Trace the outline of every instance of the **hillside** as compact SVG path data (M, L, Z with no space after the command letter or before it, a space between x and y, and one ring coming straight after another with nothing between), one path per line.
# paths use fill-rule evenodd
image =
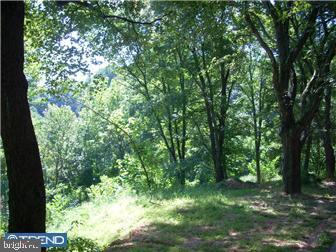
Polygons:
M73 242L71 251L76 251L76 246L83 244L77 251L138 251L325 251L329 248L336 237L336 204L335 187L329 186L323 186L318 190L306 187L302 196L292 198L282 194L278 185L270 184L257 189L236 189L205 187L190 188L179 192L169 191L157 193L151 197L123 195L116 199L102 200L98 198L93 201L65 211L57 224L48 228L54 231L67 229L72 240L76 237L93 240L91 245L88 240L79 240Z

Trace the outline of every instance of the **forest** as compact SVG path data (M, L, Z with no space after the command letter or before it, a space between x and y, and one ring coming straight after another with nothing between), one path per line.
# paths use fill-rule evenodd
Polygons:
M1 237L8 233L67 233L67 247L41 248L41 251L73 251L77 252L116 251L336 251L336 183L335 176L336 128L336 1L135 1L115 0L21 1L1 2L1 138L0 151L1 173Z

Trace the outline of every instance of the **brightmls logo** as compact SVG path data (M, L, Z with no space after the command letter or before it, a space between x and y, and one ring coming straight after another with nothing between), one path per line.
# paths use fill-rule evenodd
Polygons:
M4 239L8 240L19 239L26 239L24 240L36 239L41 240L41 247L49 248L50 247L66 247L67 243L67 234L65 233L6 233Z

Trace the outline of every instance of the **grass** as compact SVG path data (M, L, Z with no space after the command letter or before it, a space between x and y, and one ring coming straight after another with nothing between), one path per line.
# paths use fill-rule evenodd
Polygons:
M242 251L296 251L305 249L311 251L326 251L335 239L336 231L336 220L334 215L336 208L334 191L327 189L319 189L305 188L305 194L294 198L282 194L279 186L274 184L257 189L218 189L214 187L204 187L188 188L184 190L168 190L157 193L151 197L143 196L122 196L117 199L109 201L96 201L85 203L80 206L65 211L62 218L48 228L48 232L67 231L70 238L80 237L86 239L92 239L96 245L96 251Z

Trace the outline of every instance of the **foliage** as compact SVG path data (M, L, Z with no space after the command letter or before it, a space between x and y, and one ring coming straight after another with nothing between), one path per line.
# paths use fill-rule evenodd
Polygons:
M54 248L48 249L48 251L59 252L65 251L78 252L97 252L101 251L100 247L93 241L92 240L79 237L77 237L73 239L68 239L68 244L66 248L64 249L58 248Z
M124 3L96 2L59 4L30 1L27 5L26 29L27 47L26 73L34 87L29 96L35 110L34 117L48 186L53 187L59 183L70 185L69 193L77 187L86 195L91 186L99 183L102 176L114 177L120 186L128 186L139 192L155 188L180 185L187 183L207 183L215 181L216 167L216 155L228 177L255 175L260 166L262 180L265 182L281 174L280 165L281 144L278 135L280 118L276 111L277 98L272 89L272 68L265 53L259 44L248 36L252 32L246 28L245 7L249 5L253 21L260 20L256 25L270 45L274 44L272 25L262 4L197 3L168 3L162 2ZM290 13L285 11L282 18L297 14L295 22L302 22L311 4L295 3ZM318 176L324 176L323 161L316 145L312 150L312 166L318 166ZM86 73L94 64L98 64L97 55L106 65L94 73ZM298 80L302 81L306 71L297 61ZM313 49L307 44L308 55L314 60ZM323 15L333 17L326 4ZM86 74L86 79L79 80L79 73ZM152 22L135 21L141 17ZM55 105L43 106L45 100ZM59 59L53 60L55 54L62 55ZM68 58L68 63L60 62L64 57ZM295 114L301 114L300 110L295 106ZM275 8L285 8L282 4Z
M99 197L103 199L110 199L115 195L119 188L117 187L121 187L117 184L116 178L110 178L106 176L101 176L100 179L100 183L93 185L86 189L89 199L94 199Z
M335 85L336 62L331 60L330 65L320 63L335 41L335 5L330 2L316 4L308 2L224 2L104 1L28 1L26 5L25 30L25 73L29 83L28 96L42 161L46 188L48 225L48 231L68 231L71 235L69 244L72 251L94 251L101 249L112 241L126 237L132 229L151 223L179 245L184 234L200 226L216 226L214 233L201 234L201 239L216 240L231 229L244 232L253 226L249 218L254 219L253 198L268 200L275 195L254 189L218 192L213 184L227 178L239 178L251 182L261 182L261 186L282 178L281 161L282 144L280 138L284 125L279 112L278 99L291 93L290 102L294 118L301 118L317 97L322 99L324 85ZM263 47L252 35L249 23L254 24L278 62L279 52L276 33L273 22L288 26L288 48L294 50L310 14L314 8L319 8L313 32L305 42L287 73L290 86L279 96L274 85L274 67ZM326 122L324 113L329 105L326 99L319 101L313 120L303 131L302 139L311 136L312 144L309 150L301 154L302 166L307 163L307 174L317 182L327 177L325 142ZM4 154L1 146L0 157L1 166L2 228L5 232L8 215L8 185ZM336 135L334 130L336 99L332 88L330 106L330 142L335 149ZM286 201L289 217L303 217L304 208L276 196L279 201ZM315 87L306 86L323 65L327 71L316 79L326 81ZM258 251L262 243L258 237L257 245L247 241L242 245ZM258 215L263 210L258 208L256 221L265 224L270 216ZM287 239L299 236L299 232L294 230L282 235ZM278 214L275 206L267 210L274 218ZM231 218L242 218L242 222L233 222ZM218 179L217 172L223 170L223 177ZM328 239L322 235L321 243ZM244 193L252 199L243 198ZM305 150L305 143L300 150Z

